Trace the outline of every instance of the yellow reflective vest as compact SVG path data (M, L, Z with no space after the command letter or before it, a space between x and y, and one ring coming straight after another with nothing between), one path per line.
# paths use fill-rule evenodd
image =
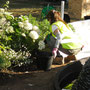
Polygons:
M56 25L60 31L61 35L60 38L61 36L62 40L60 42L63 48L68 49L77 49L82 47L82 45L80 37L75 34L68 25L66 25L62 22L60 21L58 21L54 23L50 26L50 31L52 34L52 36L57 37L53 34L52 29L52 25Z

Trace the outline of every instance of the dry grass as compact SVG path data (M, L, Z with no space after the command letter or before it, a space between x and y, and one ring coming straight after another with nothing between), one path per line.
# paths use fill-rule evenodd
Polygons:
M22 8L20 9L9 9L8 11L13 13L14 16L27 15L31 14L35 16L40 15L41 15L42 8Z
M43 8L12 8L14 9L9 9L8 11L13 13L14 16L27 15L32 14L32 16L36 17L38 17L36 18L41 17L41 13ZM73 18L71 18L71 22L78 21L77 19ZM67 13L67 10L65 8L65 13ZM58 10L58 9L59 8L55 9ZM60 10L59 9L59 11L60 11Z

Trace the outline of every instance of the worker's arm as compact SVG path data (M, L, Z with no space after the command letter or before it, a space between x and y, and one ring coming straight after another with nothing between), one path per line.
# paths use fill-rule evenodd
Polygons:
M60 43L61 39L61 34L59 30L57 28L54 32L55 35L57 39L56 40L55 46L53 47L58 48L59 48Z
M61 34L60 36L60 31L59 31L57 26L53 26L52 31L55 36L56 36L56 40L52 53L55 59L56 55L57 57L57 53L60 43L61 36L60 38Z

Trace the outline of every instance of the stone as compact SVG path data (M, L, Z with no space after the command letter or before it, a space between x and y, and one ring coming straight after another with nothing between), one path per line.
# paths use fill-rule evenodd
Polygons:
M69 0L68 5L68 11L70 18L82 19L86 16L90 16L90 0Z

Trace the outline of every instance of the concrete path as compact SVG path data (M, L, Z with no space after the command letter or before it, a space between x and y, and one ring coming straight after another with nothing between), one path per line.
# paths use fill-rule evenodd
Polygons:
M84 45L84 46L83 50L76 55L76 57L78 60L83 58L90 57L90 20L81 20L83 21L78 21L70 23L74 26L74 27L76 31L75 33L79 35L80 35L81 39L82 37L82 41Z

